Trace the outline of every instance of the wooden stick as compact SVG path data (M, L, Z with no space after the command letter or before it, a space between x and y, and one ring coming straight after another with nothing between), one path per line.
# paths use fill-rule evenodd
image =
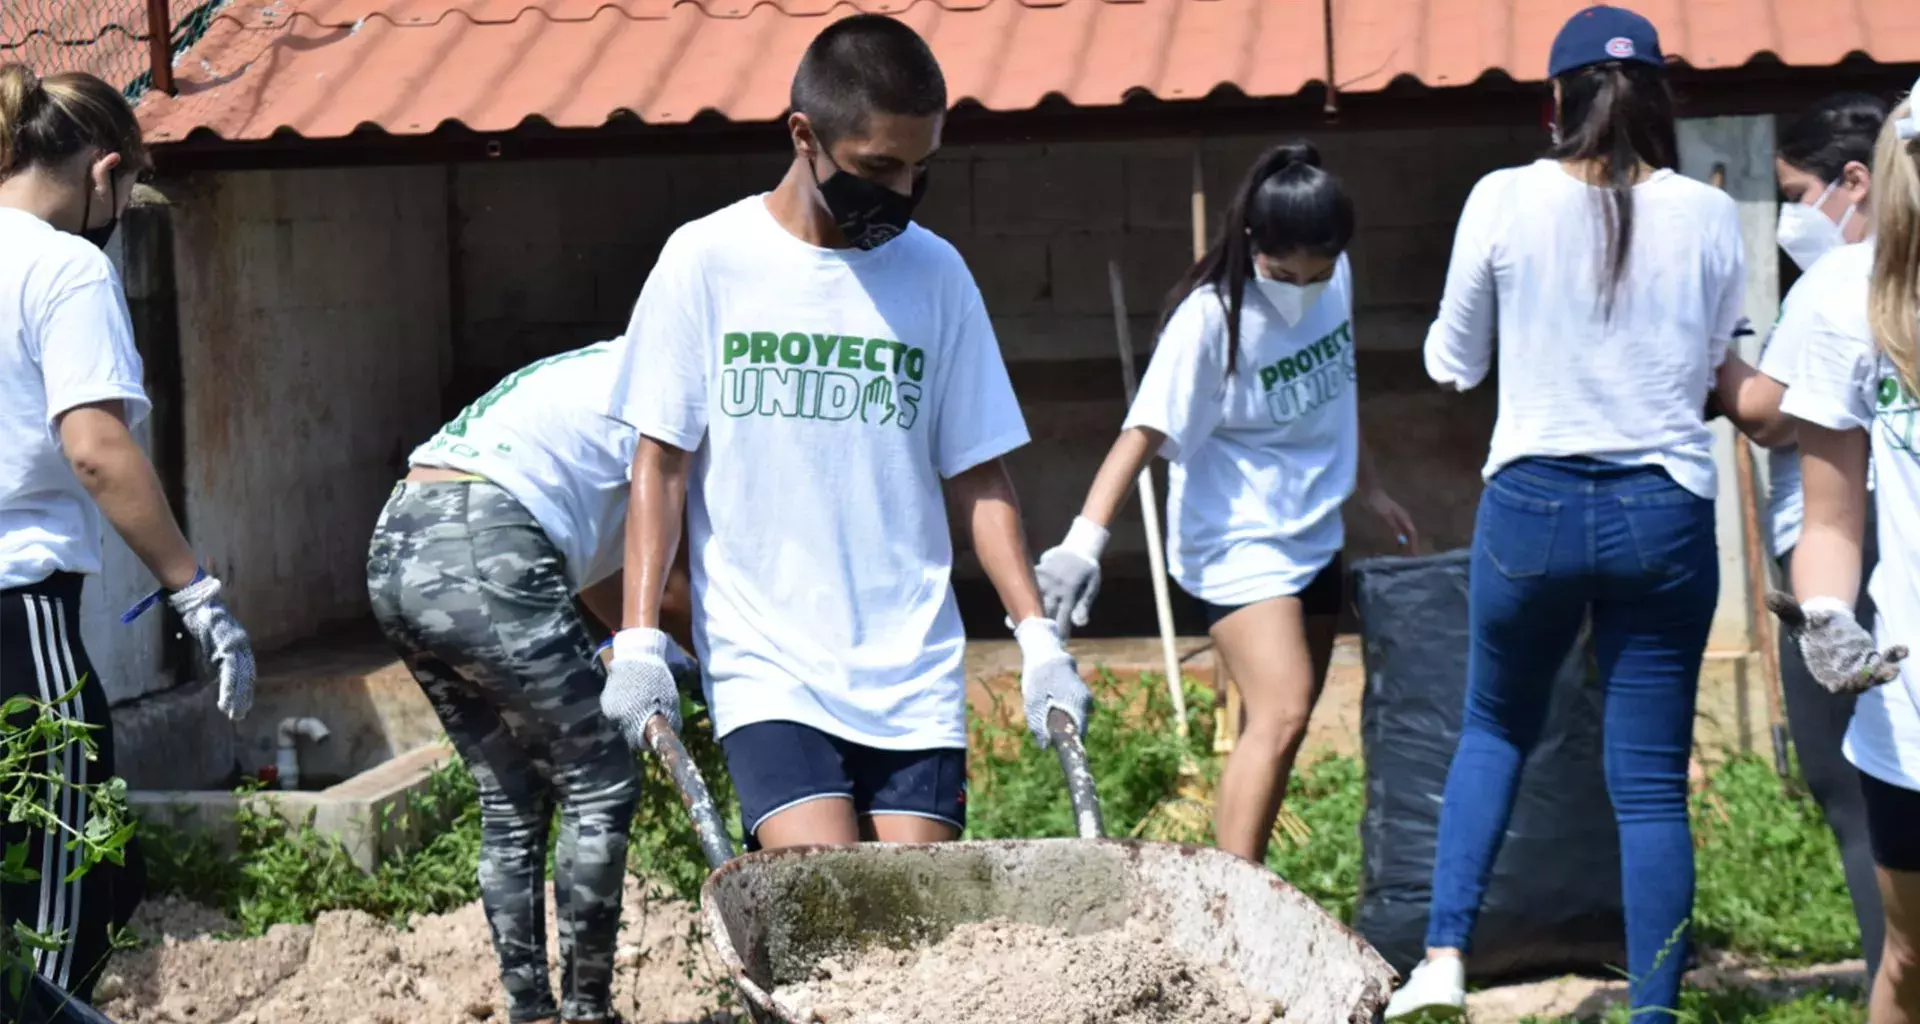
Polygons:
M1136 481L1150 565L1150 573L1163 652L1164 669L1176 726L1184 758L1189 747L1190 732L1173 622L1157 502L1150 463L1141 469ZM1127 403L1131 406L1136 390L1136 378L1121 268L1119 260L1110 260L1108 268L1111 298Z
M1229 676L1226 667L1216 654L1214 670L1216 698L1215 732L1213 748L1215 754L1229 754L1235 746L1242 716L1240 695ZM1196 139L1191 156L1191 197L1190 201L1193 257L1196 262L1204 257L1208 248L1208 228L1204 171L1203 144Z
M1787 769L1778 650L1765 599L1771 574L1762 536L1753 447L1749 439L1735 428L1734 441L1749 607L1749 640L1759 656L1761 681L1766 689L1770 732L1777 773L1784 779ZM1709 179L1712 186L1725 190L1725 164L1715 164Z
M1750 635L1759 656L1761 681L1766 691L1770 732L1777 772L1784 778L1788 772L1783 727L1784 719L1777 645L1765 599L1771 577L1761 535L1753 457L1753 447L1747 437L1736 434L1735 444L1747 567Z

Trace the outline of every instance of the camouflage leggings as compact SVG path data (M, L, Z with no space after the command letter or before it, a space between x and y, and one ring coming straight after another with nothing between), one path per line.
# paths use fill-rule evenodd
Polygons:
M603 679L559 554L531 515L504 490L484 482L398 484L376 527L368 556L368 586L376 619L430 699L453 742L478 784L483 824L480 883L514 1023L556 1016L546 957L544 878L546 843L556 794L560 810L554 886L565 1018L574 1021L611 1020L610 991L630 827L640 790L634 753L598 708Z

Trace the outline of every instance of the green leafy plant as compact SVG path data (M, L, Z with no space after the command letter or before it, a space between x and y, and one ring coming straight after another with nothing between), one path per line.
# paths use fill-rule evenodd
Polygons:
M1824 962L1858 956L1860 939L1835 842L1818 807L1805 796L1784 795L1772 766L1754 755L1740 755L1715 768L1693 800L1697 884L1695 918L1695 941L1706 946L1782 963Z
M1097 698L1084 741L1091 771L1096 779L1108 834L1126 835L1160 802L1171 794L1179 776L1181 749L1173 728L1171 702L1161 677L1146 672L1127 683L1102 667L1092 683ZM1018 715L997 704L990 714L976 716L971 722L967 837L972 839L1063 837L1076 835L1070 801L1054 754L1035 745ZM1210 692L1187 679L1190 732L1195 754L1204 754L1202 737L1212 737Z
M259 935L277 923L307 923L326 910L357 909L401 924L416 914L444 912L477 898L480 824L476 790L470 774L457 762L434 770L423 793L416 795L414 812L449 822L410 854L385 861L371 874L362 872L336 840L306 825L290 823L252 799L242 799L235 820L237 841L235 850L225 854L210 840L155 826L143 827L142 843L148 859L150 886L157 892L172 892L221 909L238 921L244 935ZM238 791L242 797L272 799L251 782Z
M43 881L39 869L30 863L31 835L37 833L78 855L73 867L60 881L72 883L104 863L124 865L126 847L136 833L127 805L125 781L116 777L97 783L77 783L58 768L76 747L89 763L99 760L94 727L58 710L74 701L86 682L48 702L17 695L0 704L0 817L11 838L0 851L0 883L29 884ZM34 970L34 952L60 950L67 935L41 933L17 921L10 930L0 931L0 981L14 999L21 996ZM62 819L52 810L75 794L82 796L89 818L77 828ZM110 937L116 947L125 944L122 935Z
M327 910L355 909L402 925L414 915L448 911L477 898L481 821L475 782L458 759L433 771L424 792L411 798L412 815L448 823L407 854L386 859L370 874L361 871L335 839L302 824L290 823L252 799L242 799L235 820L237 843L232 852L222 852L212 840L156 826L142 829L152 889L175 893L221 909L238 921L245 935L259 935L277 923L308 923ZM707 871L675 790L654 757L641 757L643 780L628 853L629 870L660 888L662 894L695 901ZM701 712L689 707L684 742L706 776L715 801L730 817L734 799L719 746ZM238 791L243 798L272 798L251 782ZM551 859L556 827L549 830L549 872Z
M1305 842L1273 843L1266 858L1269 867L1344 923L1351 924L1358 898L1362 855L1360 827L1365 804L1365 781L1363 764L1356 758L1327 754L1303 764L1297 764L1289 786L1287 803L1311 830Z

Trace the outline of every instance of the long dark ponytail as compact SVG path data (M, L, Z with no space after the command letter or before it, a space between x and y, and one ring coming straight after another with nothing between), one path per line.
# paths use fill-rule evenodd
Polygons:
M1168 295L1160 323L1162 331L1180 305L1197 289L1211 284L1226 316L1227 376L1235 374L1240 337L1240 320L1254 252L1280 257L1300 251L1332 259L1347 249L1354 232L1354 208L1336 176L1322 167L1319 151L1307 141L1294 141L1274 146L1257 157L1224 211L1219 232L1207 251L1186 273Z
M1601 303L1610 317L1618 287L1626 272L1635 224L1633 190L1641 163L1657 170L1674 168L1678 156L1673 97L1664 70L1641 62L1606 62L1575 70L1556 79L1561 88L1556 120L1562 134L1548 154L1555 160L1588 162L1599 167L1611 196L1604 206L1605 245L1601 279Z

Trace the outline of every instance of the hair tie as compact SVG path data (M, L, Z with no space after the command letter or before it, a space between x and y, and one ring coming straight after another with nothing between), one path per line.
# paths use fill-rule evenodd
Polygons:
M1908 116L1897 121L1895 126L1898 137L1903 140L1913 140L1920 137L1920 79L1917 79L1907 98Z

